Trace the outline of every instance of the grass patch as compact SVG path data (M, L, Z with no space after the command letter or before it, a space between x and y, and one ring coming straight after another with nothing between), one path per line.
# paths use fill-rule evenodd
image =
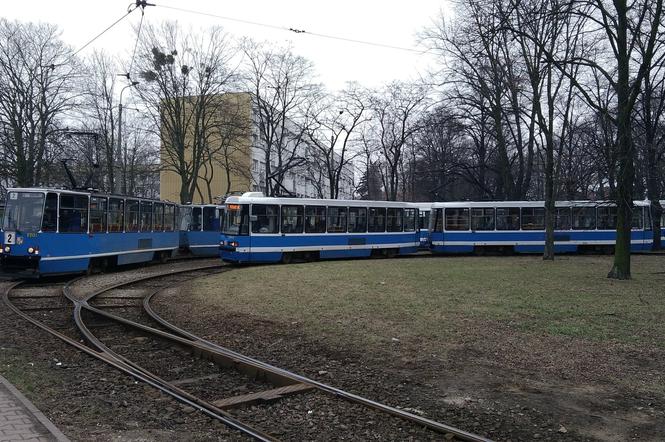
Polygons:
M39 386L43 380L42 372L37 364L27 359L13 348L2 347L0 350L0 373L13 384L22 392L34 393L35 391L39 390Z
M633 256L633 281L616 281L605 278L613 258L601 256L563 256L552 262L543 262L539 256L515 257L445 257L418 259L331 261L307 264L245 267L198 281L190 287L195 296L212 307L287 322L300 322L312 332L359 336L370 343L389 340L393 337L445 339L461 325L469 322L500 321L524 331L554 335L564 335L602 341L608 340L662 346L665 341L665 276L662 272L665 265L663 256Z

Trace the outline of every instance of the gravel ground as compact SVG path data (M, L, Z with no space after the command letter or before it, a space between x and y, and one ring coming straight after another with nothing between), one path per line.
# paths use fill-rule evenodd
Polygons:
M421 412L427 417L498 440L661 440L665 430L665 351L652 347L645 348L630 344L598 342L568 337L522 332L503 321L470 321L455 330L445 355L422 353L424 341L413 338L370 347L351 340L340 342L339 336L307 335L298 322L279 322L249 314L210 308L205 302L193 301L188 291L171 290L155 301L156 309L172 322L201 336L237 351L379 401ZM169 296L180 299L177 308L169 300Z
M11 381L72 440L97 440L101 441L150 440L162 441L185 440L201 441L244 440L241 435L166 396L97 360L82 353L41 331L14 314L4 303L0 303L0 372ZM106 284L147 273L161 271L164 267L135 268L118 274L99 275L94 277ZM200 266L201 260L196 263L180 263L168 264L173 268ZM65 313L56 310L56 324ZM87 280L85 289L99 286ZM47 316L51 311L33 314ZM5 288L7 283L0 283L0 290ZM78 288L82 294L84 289L82 284Z
M212 311L205 305L191 302L186 291L174 288L157 297L155 307L168 320L203 337L243 353L358 394L497 440L627 440L660 440L665 431L664 395L633 393L602 380L609 369L621 371L624 358L640 361L644 369L653 373L653 382L659 382L665 372L665 354L626 346L609 349L582 341L553 342L551 337L530 336L527 346L522 335L504 324L472 324L457 331L459 344L444 356L421 354L416 343L395 342L384 347L370 348L303 333L297 323L282 323L228 311ZM16 316L0 302L0 372L17 385L71 440L238 440L240 436L194 411L40 332ZM281 403L234 410L235 415L268 427L281 420L284 424L276 436L288 440L330 440L351 439L421 440L438 436L425 435L407 425L364 417L374 424L357 426L351 417L367 411L349 406L346 413L328 412L329 398L318 394L294 395ZM97 276L74 285L79 296L99 284L110 284L147 273L162 271L165 267L156 266ZM254 389L250 382L246 387L241 384L229 387L239 393ZM173 268L201 264L197 263L172 263ZM616 428L617 419L624 427ZM328 427L322 432L320 422Z
M41 333L35 331L24 321L10 321L2 321L0 328L8 343L0 349L1 371L6 374L73 440L174 440L239 440L240 435L157 392ZM273 403L232 410L238 418L260 429L268 430L281 440L439 440L441 435L392 417L315 392L308 392ZM185 388L206 399L213 400L273 388L269 385L249 379L232 370L222 370L208 362L193 358L187 353L159 342L147 339L127 330L122 331L123 337L119 337L120 326L98 328L97 334L113 349L138 361L140 365L169 380L199 378L218 373L220 377L212 382L187 383ZM103 284L114 284L120 276L130 278L144 273L139 269L120 275L102 275L90 280L77 281L73 286L75 295L82 298L86 292ZM69 312L58 310L36 314L41 318L47 318L51 325L64 326ZM55 304L66 305L64 297L49 300ZM19 295L35 293L26 288ZM132 288L132 296L144 289ZM43 348L38 354L30 352L35 348ZM142 346L144 350L136 350L134 343ZM58 290L53 288L48 290L49 295ZM68 327L67 334L72 335L72 328ZM27 306L29 300L20 300ZM4 304L0 312L6 313Z

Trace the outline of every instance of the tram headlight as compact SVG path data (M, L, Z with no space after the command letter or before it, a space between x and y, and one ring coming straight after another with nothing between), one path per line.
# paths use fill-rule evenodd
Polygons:
M6 245L8 246L5 246L3 250L4 250L5 253L9 253L11 249L10 250L10 246Z
M28 251L29 254L39 254L39 249L35 247L28 247L27 251Z

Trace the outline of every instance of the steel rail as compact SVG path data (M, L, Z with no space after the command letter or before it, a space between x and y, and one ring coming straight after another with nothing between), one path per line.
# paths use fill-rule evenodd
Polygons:
M139 282L182 273L192 272L214 268L223 267L219 264L202 266L197 268L165 272L137 278L100 289L87 296L82 300L76 299L71 292L71 281L63 289L63 293L74 305L73 318L78 328L89 343L111 358L129 367L152 381L152 385L158 385L160 390L213 418L218 420L239 431L260 441L276 441L277 439L240 421L227 412L181 389L112 350L100 341L85 324L82 317L82 309L92 310L87 301L97 295L119 287Z
M225 356L234 358L262 369L291 379L297 382L308 384L320 390L351 402L358 403L389 414L424 426L438 432L452 434L457 438L465 441L478 442L492 442L490 439L423 417L372 400L337 388L298 374L272 365L244 355L199 337L170 323L159 316L150 305L151 299L159 290L150 294L144 301L144 309L154 320L175 333L185 337Z
M249 436L261 441L271 442L276 440L275 438L239 421L224 411L217 408L212 405L208 406L201 400L181 390L150 374L144 370L140 370L123 360L115 357L112 352L97 351L40 322L24 312L12 303L9 295L11 291L24 282L19 281L5 288L3 295L3 301L11 310L24 319L46 332L60 339L64 342L93 357L106 363L122 372L151 386L185 404ZM201 269L188 269L186 270L165 272L154 277L199 270ZM68 285L81 279L77 278L67 284Z
M113 288L105 288L92 293L86 297L86 303L80 307L123 324L174 342L180 345L188 346L201 352L226 357L275 375L312 386L319 390L341 398L415 423L441 433L449 433L461 440L476 442L491 442L491 440L475 434L393 407L372 400L334 387L247 356L201 338L168 322L159 316L150 305L150 300L164 288L159 288L147 295L143 302L144 310L157 322L172 332L170 333L147 326L110 313L88 304L87 301ZM125 284L117 284L112 287L116 288ZM153 279L151 277L146 277L141 280Z

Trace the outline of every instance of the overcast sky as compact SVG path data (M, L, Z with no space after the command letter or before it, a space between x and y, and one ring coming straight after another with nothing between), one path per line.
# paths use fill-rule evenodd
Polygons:
M336 0L323 3L312 0L242 0L238 1L206 0L153 0L158 5L178 7L233 18L339 37L407 48L424 49L417 46L416 33L432 23L441 11L450 18L451 9L446 0L414 0L410 2L402 0ZM172 10L157 6L146 8L145 22L157 23L166 20L176 20L185 27L202 28L215 24L223 26L228 32L237 37L247 36L259 40L293 44L294 52L313 61L321 81L331 89L342 88L347 81L357 81L366 86L375 87L395 79L415 79L435 62L433 56L406 51L322 38ZM2 0L0 15L8 19L54 23L61 27L63 40L77 49L125 13L129 0L32 0L28 2ZM114 54L125 55L131 52L136 35L132 27L140 21L140 11L135 12L93 43L82 54L88 54L94 49L103 49Z

